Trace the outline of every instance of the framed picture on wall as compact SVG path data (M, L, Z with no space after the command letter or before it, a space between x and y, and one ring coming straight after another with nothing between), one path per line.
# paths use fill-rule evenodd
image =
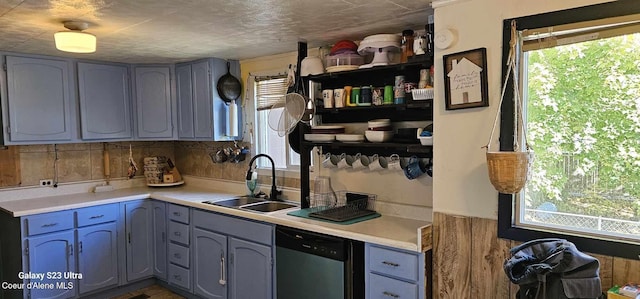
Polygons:
M444 68L445 90L446 109L450 110L489 106L488 97L486 55L486 48L479 48L477 49L446 55L444 55Z

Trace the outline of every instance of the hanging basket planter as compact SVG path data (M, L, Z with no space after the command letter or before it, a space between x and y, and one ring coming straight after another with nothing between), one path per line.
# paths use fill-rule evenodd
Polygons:
M510 194L517 193L521 191L529 177L530 168L533 161L533 152L491 152L487 151L486 155L488 171L490 180L495 189L501 193Z
M530 176L530 170L533 162L534 154L527 140L525 128L522 117L522 104L519 95L515 54L515 46L518 41L518 36L516 31L515 22L512 23L511 47L508 60L508 69L502 90L500 104L494 122L488 144L483 148L486 148L486 155L489 178L495 189L501 193L510 194L515 194L522 190ZM491 151L491 142L493 138L497 122L502 106L507 85L510 75L513 75L514 100L517 108L514 112L516 113L514 128L518 137L518 130L520 129L524 138L526 147L524 151L520 151L518 142L514 140L514 151Z

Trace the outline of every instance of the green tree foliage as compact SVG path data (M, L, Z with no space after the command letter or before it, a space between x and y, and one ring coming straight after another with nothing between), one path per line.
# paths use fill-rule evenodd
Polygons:
M526 63L528 71L526 107L528 136L536 155L531 179L527 186L526 205L535 208L544 202L553 202L564 212L638 220L640 191L640 33L624 36L585 42L529 52ZM623 213L615 214L615 206L619 206ZM600 210L595 203L602 202Z

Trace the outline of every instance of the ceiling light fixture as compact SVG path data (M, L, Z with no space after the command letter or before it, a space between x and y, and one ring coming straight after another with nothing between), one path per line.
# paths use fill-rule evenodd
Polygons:
M56 48L61 51L76 53L92 53L96 51L96 45L97 39L95 35L81 31L86 30L89 26L87 22L70 21L66 21L63 23L65 28L69 29L69 31L62 31L54 33L54 37Z

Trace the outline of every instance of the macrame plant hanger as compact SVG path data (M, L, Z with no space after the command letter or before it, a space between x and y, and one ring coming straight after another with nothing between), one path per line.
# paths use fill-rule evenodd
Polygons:
M499 107L493 125L488 143L485 145L488 170L490 180L495 189L501 193L510 194L514 194L520 192L524 186L529 176L529 172L533 159L533 151L528 143L525 125L523 121L522 104L519 93L518 78L518 60L516 54L516 47L521 40L516 28L516 23L514 19L511 23L511 35L509 56L507 60L507 71L502 89ZM513 93L515 105L514 130L514 150L501 152L499 151L491 151L491 146L500 112L502 108L505 93L510 75L513 80ZM519 133L521 131L525 141L525 151L521 151L518 143Z

